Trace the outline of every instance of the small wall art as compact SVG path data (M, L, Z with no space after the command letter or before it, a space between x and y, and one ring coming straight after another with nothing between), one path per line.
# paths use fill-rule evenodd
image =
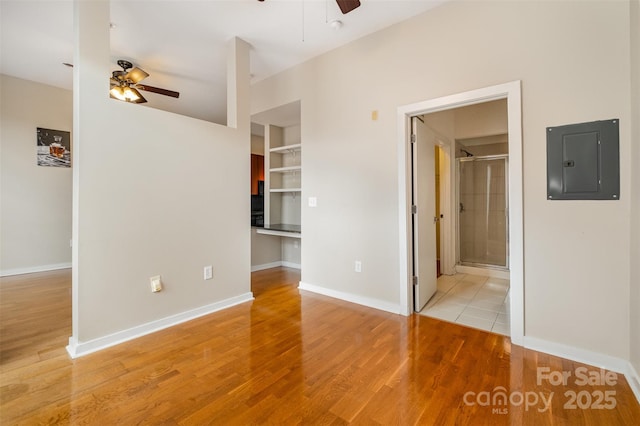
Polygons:
M71 151L70 132L43 128L37 128L37 165L49 167L71 167Z

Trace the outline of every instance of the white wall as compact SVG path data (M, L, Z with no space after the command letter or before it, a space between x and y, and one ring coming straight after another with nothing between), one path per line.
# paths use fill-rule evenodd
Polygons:
M399 304L398 174L396 112L398 106L521 79L522 83L524 175L525 335L625 359L629 357L630 207L630 151L629 6L627 2L548 2L453 2L328 53L253 86L252 111L262 111L300 98L302 102L302 137L305 155L302 221L304 232L302 282L391 304ZM581 201L555 202L546 200L546 127L611 118L621 119L621 201ZM318 208L307 208L307 196L318 198ZM353 272L353 260L362 260L363 273ZM371 110L379 110L379 120L371 121Z
M631 1L630 19L632 32L631 47L632 64L631 69L632 101L631 116L635 118L632 124L631 140L636 142L631 144L633 152L631 161L632 179L632 190L630 194L632 198L631 215L631 291L630 304L631 326L631 361L637 373L640 374L640 118L640 69L640 0Z
M455 121L455 110L445 110L437 112L426 114L423 117L427 125L440 136L444 136L450 143L455 143L456 134Z
M230 109L227 117L237 128L225 127L212 123L109 99L109 6L107 1L80 2L75 3L74 114L75 148L74 153L74 271L73 336L69 344L72 354L147 332L194 313L201 313L251 296L250 289L250 199L248 192L250 178L249 87L249 46L240 41L230 43L229 93ZM149 278L161 274L165 289L160 293L150 293ZM203 281L204 265L213 265L213 280Z
M251 267L256 270L281 264L282 260L282 250L281 237L272 235L258 234L255 227L253 230L252 228L251 247Z
M499 100L472 105L454 109L455 131L455 139L464 139L504 134L508 132L507 111L507 103L505 99Z
M251 152L252 154L263 155L265 150L264 147L264 136L254 135L252 133L251 138Z
M1 183L0 264L0 276L71 266L72 169L68 168L38 166L36 160L36 127L72 131L72 95L69 91L0 74L0 118L1 158L0 179Z

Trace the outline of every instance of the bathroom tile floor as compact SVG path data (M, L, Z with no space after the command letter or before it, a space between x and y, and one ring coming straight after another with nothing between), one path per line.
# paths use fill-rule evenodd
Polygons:
M509 303L509 280L468 274L456 274L451 276L443 275L438 278L437 285L437 291L419 314L507 336L510 334Z

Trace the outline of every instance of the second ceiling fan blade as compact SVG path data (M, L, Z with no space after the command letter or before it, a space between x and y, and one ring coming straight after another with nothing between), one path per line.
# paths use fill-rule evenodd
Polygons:
M339 7L343 14L347 14L361 5L361 2L358 0L336 0Z
M130 81L135 84L141 81L150 75L143 70L137 67L136 67L127 72L127 73L124 77L125 79Z
M138 84L140 85L136 85L136 88L140 90L146 91L176 98L179 98L179 92L169 90L147 85L142 85Z

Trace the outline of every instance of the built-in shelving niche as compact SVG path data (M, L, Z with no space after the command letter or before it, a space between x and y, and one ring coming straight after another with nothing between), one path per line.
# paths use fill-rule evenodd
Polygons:
M300 117L300 101L254 115L252 119L253 126L260 125L264 136L265 170L264 229L257 229L257 233L300 239L302 235L301 227L302 175L303 168Z

